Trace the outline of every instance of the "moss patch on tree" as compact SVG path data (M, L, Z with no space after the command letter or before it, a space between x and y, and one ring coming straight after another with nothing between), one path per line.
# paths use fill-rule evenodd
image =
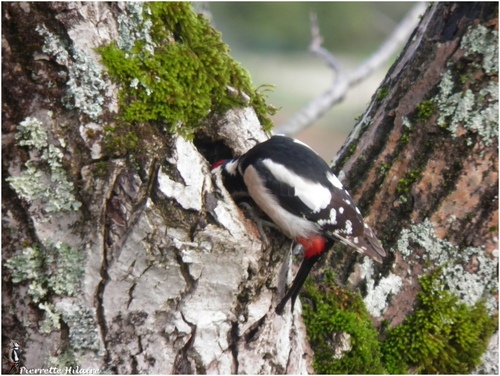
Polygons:
M422 290L417 297L418 302L413 313L400 325L386 331L384 340L379 340L379 335L372 323L361 296L335 285L331 273L326 273L324 281L315 285L309 278L302 295L304 303L303 314L307 329L309 341L315 353L313 365L318 374L381 374L433 373L464 374L469 373L480 364L482 355L486 350L489 339L497 328L497 319L489 316L483 300L472 306L461 303L458 298L443 288L440 269L419 279ZM339 350L338 338L346 338L348 345Z
M417 115L418 119L423 120L427 120L431 118L431 117L435 112L436 108L435 104L432 100L428 100L421 103L417 106L418 113Z
M306 284L303 295L303 300L307 301L303 308L303 315L310 343L315 352L313 364L316 373L323 374L356 374L385 373L381 360L380 344L377 338L378 334L373 325L360 295L349 291L335 285L332 274L327 272L325 276L325 280L316 286L310 278ZM343 352L335 353L334 350L338 345L336 338L341 338L342 333L350 345Z
M117 126L107 127L108 145L114 148L120 146L113 139L115 130L119 130L124 144L129 148L134 148L137 143L131 135L138 123L151 122L156 123L164 133L178 133L190 139L207 117L214 113L222 113L231 108L249 105L254 107L265 130L270 130L272 124L269 116L276 110L265 103L265 96L253 87L248 73L234 60L229 56L229 47L221 41L220 34L212 28L204 17L194 13L189 3L167 2L156 3L146 3L142 6L136 4L126 5L128 12L135 15L136 25L121 23L119 42L101 47L99 51L111 77L120 84L121 89L119 94L120 114Z
M481 355L485 352L490 337L497 328L496 319L489 317L483 301L471 307L459 302L458 298L442 288L438 270L430 275L422 277L419 282L423 290L417 295L418 303L414 313L405 320L401 325L389 330L387 339L382 343L383 360L388 371L392 374L408 373L411 367L412 373L468 374L481 363Z

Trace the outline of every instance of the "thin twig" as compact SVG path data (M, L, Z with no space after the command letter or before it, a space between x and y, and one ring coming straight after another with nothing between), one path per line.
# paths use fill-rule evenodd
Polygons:
M290 119L286 122L277 128L276 133L292 135L296 134L311 125L333 106L343 100L348 91L354 86L360 83L389 60L408 39L418 23L420 15L424 13L426 7L426 3L417 3L408 13L388 38L374 54L350 73L344 73L336 58L328 51L321 46L322 41L316 16L311 14L311 27L312 39L310 49L313 53L323 58L335 73L335 78L329 89L310 102Z
M311 43L309 48L310 52L322 58L333 71L337 74L341 71L341 67L340 63L329 51L322 47L323 39L320 33L316 13L310 12L311 28Z
M327 64L334 72L334 79L330 87L335 88L343 87L345 85L341 82L344 76L342 67L338 59L326 49L322 47L323 40L322 36L321 36L316 13L310 12L311 28L311 43L309 49L311 53L316 55L323 59Z

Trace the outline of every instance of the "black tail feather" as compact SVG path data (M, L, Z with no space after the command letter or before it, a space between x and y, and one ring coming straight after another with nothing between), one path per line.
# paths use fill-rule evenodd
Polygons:
M291 297L291 302L292 306L291 310L293 311L294 305L297 297L311 269L321 256L323 254L319 254L310 258L304 258L290 288L288 290L276 308L275 311L277 314L282 315L285 305Z

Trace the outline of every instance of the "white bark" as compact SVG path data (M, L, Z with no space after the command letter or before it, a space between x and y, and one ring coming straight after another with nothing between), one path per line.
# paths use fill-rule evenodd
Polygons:
M6 294L6 304L10 304L21 326L8 335L20 335L24 353L24 366L30 369L65 365L63 357L70 352L77 366L102 372L167 374L174 373L306 373L310 362L304 327L299 314L276 316L274 309L285 281L277 277L289 269L288 246L263 245L254 224L242 214L216 177L212 177L208 163L191 142L175 136L168 154L153 156L140 162L139 169L134 169L123 159L102 160L103 113L113 114L117 111L117 87L107 79L94 48L118 39L118 23L112 3L85 3L53 4L58 11L44 16L56 18L65 29L60 36L39 23L40 9L25 2L7 9L7 17L15 17L15 11L33 21L32 32L44 35L45 42L36 58L71 70L83 61L92 71L107 104L91 107L75 99L75 106L69 110L59 103L50 112L44 97L35 96L22 115L23 119L34 118L49 137L44 150L55 145L69 163L74 173L66 177L70 180L81 175L81 182L73 181L77 209L47 213L47 200L21 197L7 204L3 224L7 232L15 234L20 222L15 210L25 213L23 230L11 238L4 261L22 255L24 239L37 240L47 249L53 242L60 242L84 254L83 277L78 285L78 294L45 295L37 302L24 286L34 287L36 280L27 277L22 284L12 284L13 293ZM228 112L219 122L218 135L237 155L266 138L251 108ZM16 136L19 124L7 118L4 145L14 152L5 163L12 178L20 178L25 168ZM100 103L83 81L68 76L67 91L80 94L95 105ZM106 164L105 174L96 174L96 162ZM39 159L42 151L30 149L30 159ZM40 331L39 324L44 320L51 323L45 333ZM50 171L43 171L42 180L50 181ZM3 38L4 51L10 51L9 41ZM70 45L60 43L65 37L69 36ZM6 59L16 58L8 53Z

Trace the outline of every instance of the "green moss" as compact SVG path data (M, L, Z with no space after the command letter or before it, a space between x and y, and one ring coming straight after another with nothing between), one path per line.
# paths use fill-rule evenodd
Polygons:
M108 168L108 162L106 161L97 161L93 166L92 172L94 177L98 178L102 178L106 176L107 176Z
M410 192L411 187L418 179L421 173L421 169L416 169L416 170L406 173L404 178L399 179L398 182L396 189L396 192L400 194L405 194Z
M352 141L354 142L350 144L342 158L336 165L337 168L341 169L343 166L352 155L353 155L357 148L357 141Z
M382 87L377 90L376 97L377 100L381 100L385 98L389 93L390 92L389 88L385 87Z
M303 296L305 303L303 309L303 315L307 330L309 341L315 353L313 364L316 374L363 374L386 373L381 361L380 345L377 338L378 334L371 321L360 295L345 290L335 285L331 273L327 273L325 281L317 285L310 280L306 283ZM350 345L344 352L334 353L337 346L336 340L346 333L343 338L348 338Z
M435 113L436 109L436 105L434 101L433 100L429 100L421 103L417 106L417 116L419 120L428 120Z
M128 155L133 153L139 149L141 145L141 140L132 123L126 122L120 122L117 124L104 126L104 145L108 150L117 151L123 155Z
M442 269L438 270L420 279L421 291L417 296L417 303L413 314L407 317L403 324L387 330L389 323L385 322L382 329L385 333L385 341L379 341L377 332L372 323L360 296L335 285L331 274L327 274L323 282L315 284L308 280L303 293L303 314L310 343L315 353L313 363L316 374L369 374L388 373L392 374L427 373L463 374L469 373L480 364L482 355L485 351L490 337L497 329L497 318L489 316L483 300L472 306L460 302L458 298L444 288L441 278ZM348 346L343 346L343 351L338 351L340 334L344 334L343 339L348 338Z
M388 173L391 167L391 165L389 164L380 165L378 169L380 174L384 176Z
M407 373L411 367L413 373L469 374L474 368L480 364L481 356L485 351L490 337L496 329L496 320L488 316L484 303L480 302L472 307L459 303L458 298L442 288L439 278L440 270L420 279L422 290L417 296L418 304L413 314L407 318L402 324L389 331L388 336L382 345L383 359L388 371L393 374Z
M357 148L357 144L353 144L349 146L348 151L349 155L351 155L355 152Z
M404 145L408 143L409 142L409 138L410 138L408 134L406 133L402 135L399 141L400 146L401 145Z
M231 108L249 105L254 107L264 129L269 131L272 125L269 115L274 113L275 109L266 104L264 96L253 88L248 73L234 60L229 56L229 48L221 41L220 34L212 28L204 17L194 13L189 3L175 2L152 2L144 4L141 17L137 16L139 9L134 8L137 23L136 27L142 27L143 32L140 38L135 33L133 43L124 41L122 34L120 45L112 44L101 47L99 51L111 77L121 85L119 97L120 107L119 129L125 139L117 144L108 143L108 147L113 148L121 147L136 148L135 142L130 135L135 133L137 123L154 122L171 133L179 133L186 137L191 137L207 116L213 113L222 113ZM112 129L108 128L108 138L114 136Z

